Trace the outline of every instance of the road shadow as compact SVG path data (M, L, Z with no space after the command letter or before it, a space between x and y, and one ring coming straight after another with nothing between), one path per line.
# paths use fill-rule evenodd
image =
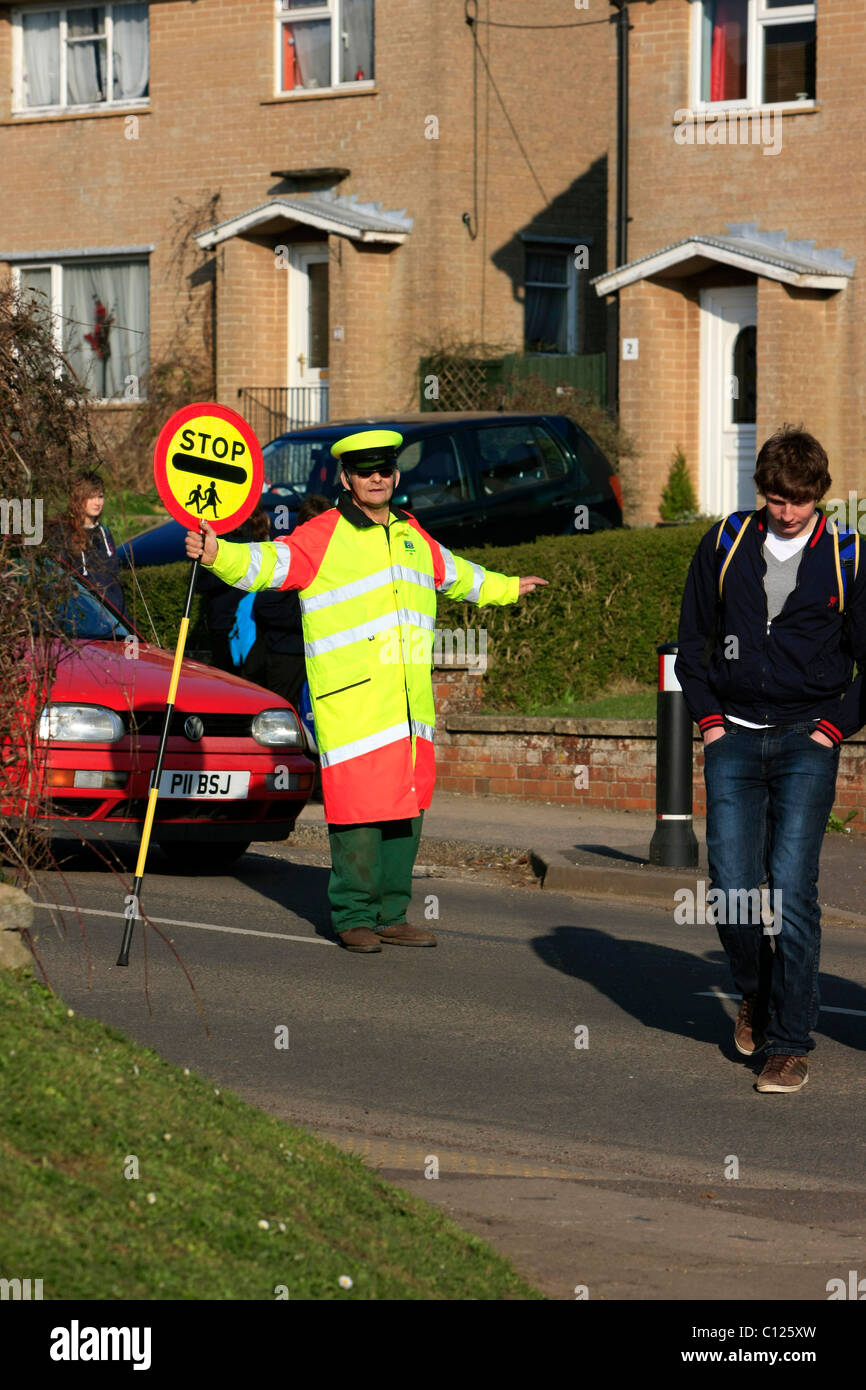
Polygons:
M723 950L709 950L700 955L648 941L620 938L600 930L569 925L555 928L551 934L531 939L532 948L544 964L593 986L647 1028L714 1045L729 1060L744 1060L733 1046L731 1020L725 1006L737 1004L704 994L714 986L721 994L735 992ZM820 978L822 1008L816 1032L855 1050L866 1050L866 1018L828 1012L826 1006L866 1011L866 988L843 977L822 972ZM713 978L708 978L708 965L713 967Z
M223 876L233 879L280 906L311 926L317 935L332 941L337 940L331 926L327 889L329 868L294 863L283 858L270 857L252 850L224 868L219 867L219 844L214 843L214 869L184 874L156 845L148 852L141 904L147 910L147 881L176 878L213 885ZM61 874L86 873L98 875L102 880L118 872L132 885L138 850L134 844L93 844L77 841L56 841L51 845L55 863L43 867ZM255 927L254 908L247 908L237 926ZM123 884L118 883L118 915L123 914Z

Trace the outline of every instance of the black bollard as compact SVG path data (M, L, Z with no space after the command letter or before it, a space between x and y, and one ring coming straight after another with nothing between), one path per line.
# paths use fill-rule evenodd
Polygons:
M676 643L666 643L657 648L659 656L659 683L657 701L656 795L657 823L650 845L649 858L651 863L669 867L690 868L698 866L698 846L692 823L692 723L674 667L678 647Z

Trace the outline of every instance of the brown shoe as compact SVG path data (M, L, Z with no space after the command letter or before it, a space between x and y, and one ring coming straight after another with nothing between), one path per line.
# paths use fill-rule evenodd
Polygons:
M773 1092L784 1093L798 1091L808 1081L808 1060L803 1056L776 1054L769 1057L757 1081L757 1090L761 1092Z
M340 944L346 949L353 952L368 953L381 952L381 947L377 933L366 925L346 930L339 934Z
M379 930L377 934L380 940L387 943L408 946L430 947L436 946L437 942L435 935L428 930L416 928L406 923L401 923Z
M765 1046L765 1039L761 1034L753 1029L753 1018L757 995L752 995L743 998L735 1024L734 1033L734 1045L742 1055L751 1055Z

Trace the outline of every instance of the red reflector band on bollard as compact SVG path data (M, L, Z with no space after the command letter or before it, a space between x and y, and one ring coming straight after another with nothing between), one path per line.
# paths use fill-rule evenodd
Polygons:
M676 653L659 653L659 691L663 693L680 692L682 688L677 679L675 672Z

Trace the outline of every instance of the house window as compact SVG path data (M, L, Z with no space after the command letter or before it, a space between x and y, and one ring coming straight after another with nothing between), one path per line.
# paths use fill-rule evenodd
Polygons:
M696 9L700 33L699 47L700 65L699 93L701 105L727 103L754 107L812 101L815 96L816 58L816 3L792 3L788 0L699 0Z
M149 275L147 261L81 261L24 265L17 270L19 293L38 304L53 325L55 345L74 374L96 399L142 399L148 362L148 309Z
M115 3L96 6L72 5L14 12L13 63L15 74L15 111L27 113L136 104L147 99L149 78L148 3Z
M280 92L302 92L372 82L374 75L374 0L280 0L279 36L280 68Z
M540 246L527 246L525 254L525 312L524 343L526 352L542 353L573 354L577 349L577 278L571 250Z

